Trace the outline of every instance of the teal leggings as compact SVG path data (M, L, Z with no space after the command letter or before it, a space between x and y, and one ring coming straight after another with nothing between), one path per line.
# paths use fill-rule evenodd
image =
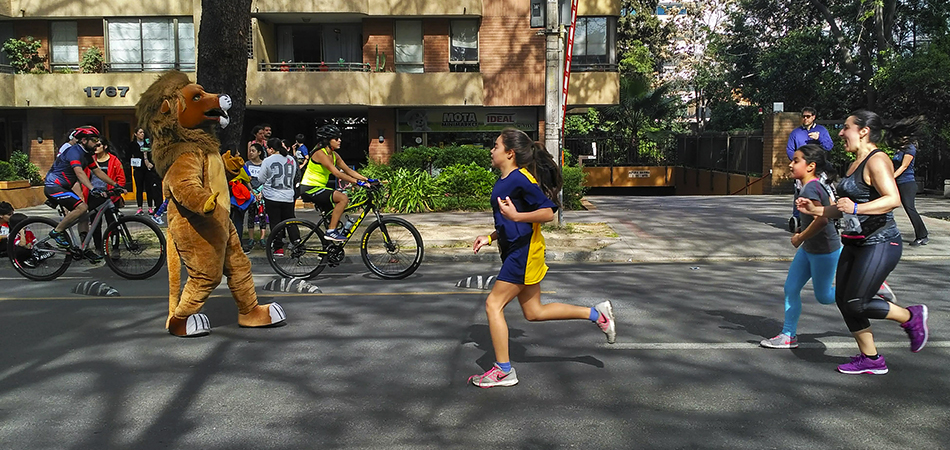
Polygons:
M812 278L815 297L820 304L835 304L835 287L831 284L835 278L836 270L841 248L835 251L825 254L815 254L809 253L799 248L790 266L784 287L785 301L785 315L782 333L791 336L796 336L798 322L801 312L801 291L808 280Z

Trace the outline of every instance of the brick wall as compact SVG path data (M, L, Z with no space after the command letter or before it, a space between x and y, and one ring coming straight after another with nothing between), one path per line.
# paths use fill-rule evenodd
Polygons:
M379 54L386 54L385 71L394 71L394 42L393 38L394 26L392 19L365 19L363 22L363 35L364 39L363 48L363 62L370 64L373 70L376 70L376 52L378 47Z
M484 0L483 14L479 34L479 58L480 70L483 75L485 93L484 104L490 106L539 105L544 104L544 57L545 43L544 36L537 35L538 29L530 28L529 2L516 2L509 0Z
M449 72L449 51L450 40L449 35L450 31L448 19L428 19L423 21L424 57L424 71L428 73L435 72Z
M391 108L370 108L368 111L368 122L370 142L369 143L369 158L380 163L388 163L391 156L395 150L396 135L395 130L396 122L395 109ZM383 129L384 143L378 142L379 130Z
M101 20L81 20L77 22L77 31L80 62L83 55L89 48L94 46L100 49L104 53L105 49L104 42L103 24Z
M765 118L763 125L763 174L772 171L771 182L762 187L765 194L780 193L792 193L793 187L788 168L789 161L786 150L788 137L792 130L801 124L800 113L790 112L772 114Z

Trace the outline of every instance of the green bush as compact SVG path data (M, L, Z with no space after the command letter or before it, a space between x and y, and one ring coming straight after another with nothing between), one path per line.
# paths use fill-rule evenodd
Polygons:
M449 196L483 198L490 195L492 188L498 177L496 173L473 162L466 164L456 164L443 169L436 180L435 184L440 194Z
M401 169L414 170L416 169L431 172L436 157L435 148L420 146L418 147L409 147L395 153L391 156L389 164L395 170Z
M6 161L0 161L0 181L12 181L21 179L17 174L14 166Z
M44 182L36 165L30 162L28 155L20 151L16 151L11 154L10 162L14 168L18 179L25 179L30 181L30 184L35 186L44 184Z
M391 209L397 212L408 213L432 210L432 199L436 194L434 179L426 172L420 169L412 170L401 168L392 173L389 182L389 196L387 204Z
M564 208L570 210L578 210L583 208L580 200L584 195L588 188L583 185L586 175L580 167L565 166L562 171L563 181L562 195Z
M16 73L47 73L44 62L47 58L39 56L39 51L42 45L41 41L33 38L32 36L27 36L22 40L15 38L11 38L3 43L2 50L9 61L9 64L15 69Z
M82 54L79 66L83 73L99 73L103 72L105 59L102 50L95 46L91 46Z
M437 211L486 211L491 209L490 198L487 196L481 198L467 197L442 196L433 198L433 209Z
M432 148L433 152L436 156L432 166L438 168L445 168L459 164L466 165L473 163L480 167L487 169L491 169L490 149L468 145L463 145L459 146L448 146L440 148Z

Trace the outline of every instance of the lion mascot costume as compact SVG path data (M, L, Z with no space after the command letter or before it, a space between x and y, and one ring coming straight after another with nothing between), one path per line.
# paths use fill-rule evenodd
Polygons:
M168 203L167 211L168 225L167 229L169 284L169 310L166 326L169 333L183 338L210 334L210 323L206 315L199 312L224 275L238 308L238 325L244 327L266 327L281 324L285 321L284 311L277 303L259 305L252 276L250 260L242 251L240 239L229 217L230 202L227 180L243 166L243 159L228 152L220 155L220 143L214 133L215 125L226 126L228 122L227 110L232 105L229 96L208 93L181 72L171 71L162 75L144 93L135 108L141 125L152 135L152 153L157 172L163 179L163 190ZM188 277L183 289L180 283L181 263L185 265Z

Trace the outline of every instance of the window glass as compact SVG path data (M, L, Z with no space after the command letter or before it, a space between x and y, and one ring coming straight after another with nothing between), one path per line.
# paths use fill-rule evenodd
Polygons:
M142 61L141 34L141 28L138 19L110 19L108 23L109 47L109 60L113 70L135 70L139 68Z
M79 61L78 36L77 33L77 22L73 21L53 21L51 24L51 34L50 38L51 46L51 63L55 65L59 64L64 65L68 64L77 65Z
M394 38L395 46L395 63L397 72L419 73L423 73L423 45L422 22L417 20L399 20L395 22Z
M186 71L195 70L195 40L193 19L187 16L179 19L171 18L127 19L108 19L108 33L109 61L110 69L117 71L166 70L175 68Z
M181 70L186 71L194 71L196 62L195 35L195 30L193 18L189 17L179 18L177 22L178 30L178 60L181 65Z
M461 61L478 61L478 24L477 20L454 20L450 22L451 43L450 56L450 61L454 62Z

